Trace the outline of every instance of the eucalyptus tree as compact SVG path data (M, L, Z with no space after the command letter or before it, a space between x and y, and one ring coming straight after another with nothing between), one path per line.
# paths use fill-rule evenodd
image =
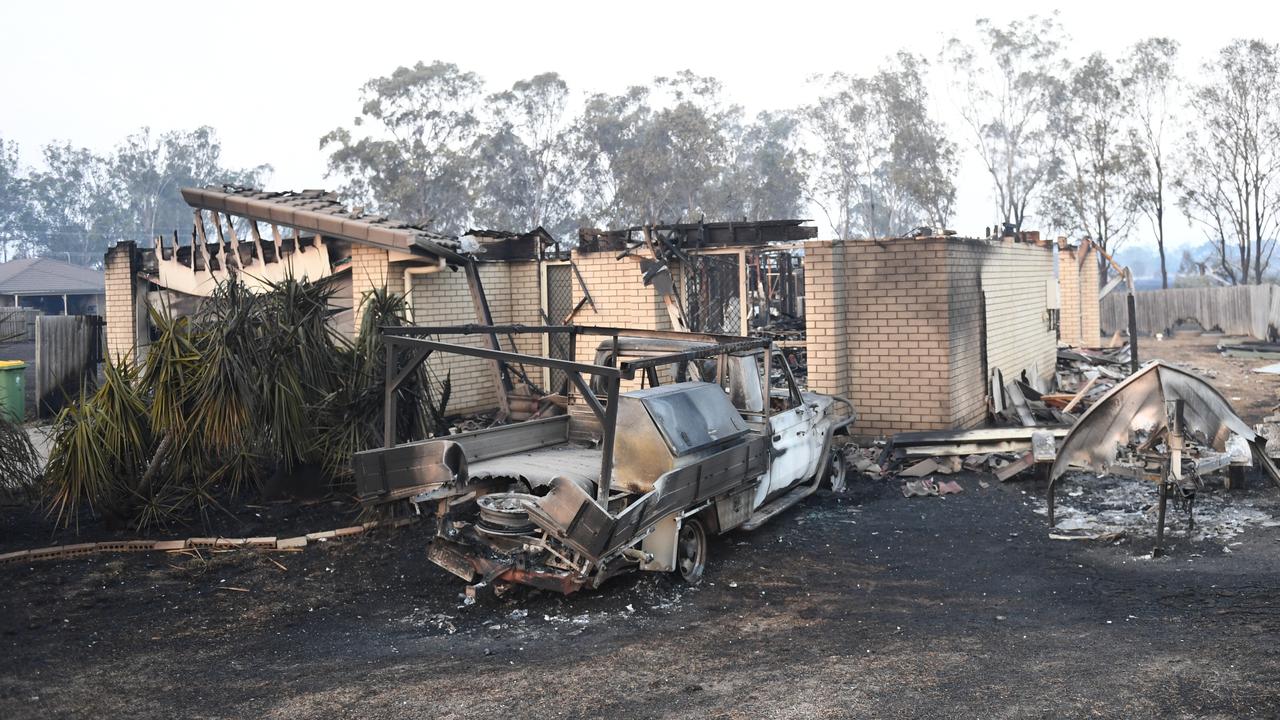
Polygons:
M799 119L794 113L762 111L731 142L731 156L725 173L721 203L721 219L756 221L800 217L803 213L803 196L805 152L799 141Z
M361 88L362 111L350 128L339 127L321 137L320 148L329 151L328 172L343 179L342 191L348 198L365 204L366 208L424 225L443 232L461 232L471 218L474 163L470 153L481 129L477 108L485 86L476 74L461 70L456 64L437 62L398 68L389 75L372 79Z
M1222 49L1217 56L1204 65L1204 79L1192 88L1189 104L1190 128L1182 143L1182 159L1175 183L1179 205L1189 219L1202 228L1213 245L1219 272L1233 284L1261 283L1272 259L1280 216L1280 106L1280 47L1260 40L1236 40Z
M266 164L248 168L231 168L223 164L221 143L213 127L202 126L190 131L174 130L156 133L145 127L125 138L104 161L109 175L114 181L112 196L120 214L115 239L148 240L158 235L190 227L191 209L181 198L179 188L212 185L262 186L272 169Z
M472 156L475 166L475 224L519 231L543 225L554 234L564 234L572 230L578 214L589 159L585 156L580 118L572 112L570 88L557 73L543 73L514 83L509 89L488 96L483 114L483 132L476 142Z
M596 93L587 99L582 120L588 171L596 189L588 213L604 224L711 219L727 219L737 211L724 208L725 186L732 151L732 139L739 136L742 108L722 102L720 82L685 70L671 77L657 77L651 86L634 86L617 95Z
M29 213L29 198L20 164L19 148L17 142L7 141L0 137L0 262L8 260L12 252L21 252L21 245L25 236L23 231L24 219Z
M1057 136L1050 125L1054 108L1060 104L1063 87L1061 76L1065 66L1061 52L1067 38L1055 16L1032 16L1001 26L985 18L977 20L972 42L951 38L942 53L952 70L952 83L960 115L970 130L973 145L992 180L997 213L1002 221L1022 229L1033 200L1052 177L1058 162Z
M1139 203L1129 170L1137 161L1135 148L1128 144L1129 136L1126 125L1127 102L1116 66L1100 53L1094 53L1070 71L1062 99L1053 114L1050 129L1058 140L1061 161L1045 194L1044 203L1048 215L1056 227L1091 238L1106 253L1114 253L1125 240L1134 223ZM1103 257L1098 256L1100 279L1106 281L1110 265Z
M809 201L821 209L837 238L878 237L902 234L919 225L946 226L955 198L956 149L939 124L930 117L928 97L923 78L922 60L907 53L899 53L893 64L866 78L837 73L817 78L824 86L823 94L805 111L806 125L813 147L807 188Z
M1170 143L1173 124L1173 105L1179 82L1175 66L1179 49L1178 43L1170 38L1154 37L1140 41L1133 46L1124 62L1124 76L1122 82L1132 121L1129 144L1135 150L1129 168L1128 177L1133 186L1138 207L1150 222L1159 255L1162 287L1169 288L1165 237L1166 191L1170 181Z

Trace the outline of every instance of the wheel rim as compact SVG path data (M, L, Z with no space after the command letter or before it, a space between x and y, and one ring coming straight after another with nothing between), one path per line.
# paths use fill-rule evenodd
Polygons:
M701 523L696 520L688 520L681 527L678 538L677 569L684 580L692 584L697 584L701 579L705 568L706 550L706 535Z
M839 492L843 491L846 487L848 466L844 459L843 454L839 454L832 459L831 478L831 486L834 491Z

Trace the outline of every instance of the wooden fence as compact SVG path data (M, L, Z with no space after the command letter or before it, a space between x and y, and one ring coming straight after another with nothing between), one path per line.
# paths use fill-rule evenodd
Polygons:
M65 404L78 398L82 388L90 387L96 382L97 368L103 357L104 323L100 316L39 316L36 323L35 342L36 389L35 396L37 416L44 417L54 414Z
M1219 330L1230 335L1240 335L1265 340L1275 336L1280 327L1280 287L1273 285L1239 286L1142 291L1135 294L1139 334L1166 333L1181 321L1194 320L1207 330ZM1101 321L1103 335L1127 329L1126 295L1118 289L1102 300Z
M35 331L36 319L40 314L40 310L29 308L11 308L0 307L0 341L7 340L13 342L33 342L35 338Z

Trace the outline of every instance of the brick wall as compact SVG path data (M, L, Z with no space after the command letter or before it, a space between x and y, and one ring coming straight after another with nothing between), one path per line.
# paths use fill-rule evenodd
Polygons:
M1100 310L1098 256L1091 242L1085 241L1073 248L1061 243L1058 255L1058 274L1061 308L1061 341L1069 345L1091 347L1099 345L1100 336Z
M950 356L951 424L956 427L971 427L982 423L986 415L987 379L997 368L1006 382L1024 375L1031 384L1047 388L1052 380L1056 364L1057 333L1050 327L1048 310L1053 277L1053 255L1052 248L1009 240L995 241L959 240L948 243L948 274L950 282ZM985 323L986 373L983 368L981 335Z
M351 296L353 312L353 329L358 333L361 326L363 314L363 299L367 293L376 288L386 287L390 290L389 283L393 281L387 251L365 245L353 243L351 247Z
M582 253L574 251L573 258L596 305L594 311L589 304L583 307L574 318L575 324L658 330L672 330L667 309L656 290L651 286L644 285L639 263L632 259L617 260L612 252ZM575 350L576 358L584 362L594 362L596 348L604 338L597 336L580 336ZM639 388L640 382L640 378L622 383L622 391ZM574 302L579 301L581 289L574 282Z
M532 261L487 264L480 265L479 273L495 324L539 324L540 297L537 262ZM475 309L465 271L447 269L436 272L411 275L413 323L421 325L461 325L481 322ZM485 359L439 353L433 355L427 364L430 376L437 385L449 376L452 390L447 413L469 413L490 410L498 406L497 386L491 362ZM514 335L515 348L520 352L539 355L541 351L541 335ZM489 347L488 337L482 334L439 339L473 347ZM523 369L536 382L540 382L540 368L530 366ZM503 349L512 350L511 340L506 335L499 337ZM394 271L403 278L403 269ZM519 382L518 376L513 376L513 382Z
M922 238L875 241L818 241L806 243L806 316L810 388L815 391L845 395L860 412L854 433L865 438L905 431L970 426L981 422L986 412L985 378L982 363L985 351L988 368L999 367L1007 378L1025 372L1047 379L1052 376L1056 353L1055 334L1048 329L1046 288L1053 275L1051 249L1021 243ZM988 342L982 341L985 323Z
M135 306L136 290L136 276L133 258L136 245L131 242L119 242L108 250L104 258L105 302L104 313L106 324L107 356L115 361L125 357L134 357L135 345L138 335L138 310Z
M832 243L832 268L806 258L807 343L809 348L810 388L823 390L811 380L816 369L820 374L825 363L833 361L839 366L839 352L847 359L835 372L843 375L843 394L852 401L860 414L854 431L860 436L879 436L911 429L934 429L948 427L948 348L946 255L944 239L904 239L877 242L857 241ZM830 344L834 358L820 351L815 359L815 348ZM813 282L815 276L825 279L820 285Z
M805 280L806 291L805 308L808 375L806 384L812 392L846 395L850 390L848 356L846 305L847 281L845 271L845 253L848 243L834 243L828 240L806 243Z

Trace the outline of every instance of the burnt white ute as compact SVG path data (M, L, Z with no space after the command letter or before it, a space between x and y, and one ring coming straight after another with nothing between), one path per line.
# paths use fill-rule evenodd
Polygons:
M388 360L386 447L357 454L353 462L361 502L433 514L437 530L427 555L434 562L468 582L489 585L500 592L517 583L569 593L631 570L677 572L688 582L699 582L706 565L708 536L736 529L752 530L812 494L827 476L842 484L846 467L832 437L847 430L856 413L844 398L801 391L781 353L766 339L591 327L462 326L385 329ZM395 444L398 387L432 352L481 357L557 383L561 414L405 444ZM561 334L549 347L569 348L596 343L593 363L496 350L498 334ZM446 342L469 334L494 338L489 348Z

